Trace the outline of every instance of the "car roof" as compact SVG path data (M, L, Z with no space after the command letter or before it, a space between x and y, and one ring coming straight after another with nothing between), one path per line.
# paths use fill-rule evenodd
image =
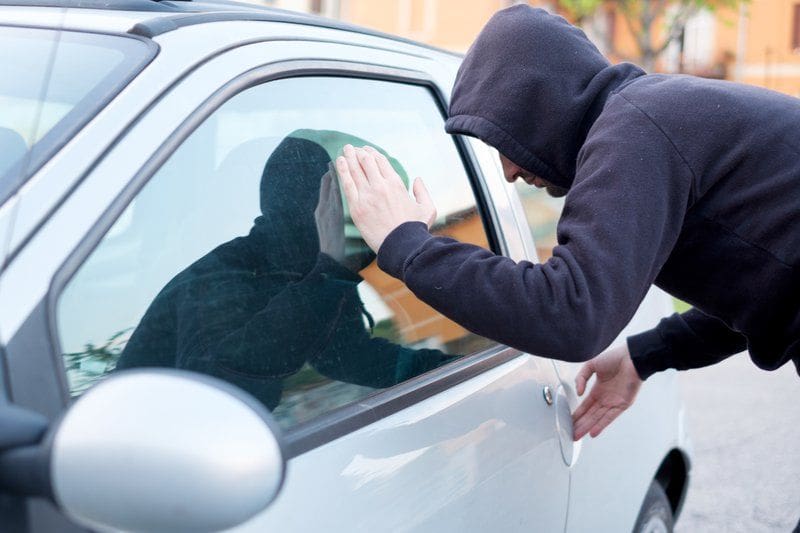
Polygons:
M375 30L319 16L270 7L227 0L0 0L0 20L5 12L2 7L23 8L31 25L43 25L39 14L46 10L55 12L59 15L52 18L64 23L65 13L92 18L95 24L108 25L111 31L121 31L150 38L187 26L218 21L265 21L295 24L347 31L381 38L425 48L456 56L460 54Z

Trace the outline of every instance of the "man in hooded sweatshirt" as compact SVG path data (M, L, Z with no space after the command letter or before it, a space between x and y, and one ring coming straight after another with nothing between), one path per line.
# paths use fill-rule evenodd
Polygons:
M463 59L452 94L446 131L479 138L499 151L507 181L519 179L566 196L552 257L544 263L516 262L481 248L428 233L436 211L421 181L415 182L412 200L385 160L373 151L348 147L336 165L354 221L377 256L380 268L403 281L424 302L474 332L529 353L566 361L588 361L575 380L581 395L591 374L598 375L595 386L574 415L574 439L597 434L633 402L643 379L661 370L705 367L746 349L757 366L772 371L791 361L800 369L800 100L765 89L680 75L648 74L633 64L611 65L579 29L545 11L520 5L496 13ZM628 338L626 345L593 358L611 343L630 320L652 283L694 306L690 311L663 319L654 329Z

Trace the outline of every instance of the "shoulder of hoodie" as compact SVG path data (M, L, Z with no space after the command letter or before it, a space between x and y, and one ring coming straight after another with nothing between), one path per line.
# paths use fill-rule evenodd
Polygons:
M647 117L669 137L695 136L698 131L709 133L716 127L745 123L751 124L767 120L772 116L788 113L800 120L800 100L764 88L727 81L679 74L648 74L629 81L611 94L605 107L614 105L614 95L636 108Z
M738 91L734 84L684 75L660 74L646 74L625 84L609 95L604 111L613 109L617 106L628 107L631 112L645 116L669 138L677 132L682 135L687 133L687 126L693 124L708 126L707 119L718 114L723 106L728 107L731 103L731 98L737 98L729 93Z
M649 144L653 142L655 138L651 136L634 136L625 134L635 125L645 125L651 131L659 131L663 140L671 144L677 150L674 137L683 135L688 122L696 121L698 113L702 112L703 105L698 105L696 99L686 94L695 90L687 82L688 76L650 74L639 77L627 82L609 94L601 112L588 134L587 141L597 135L603 136L615 131L620 135L624 135L630 145L635 144L637 138ZM685 106L685 100L691 103Z
M752 97L751 87L730 82L673 74L646 74L624 84L610 94L598 119L589 134L609 134L609 128L625 130L636 124L646 123L660 132L663 140L667 141L685 162L683 151L686 142L695 142L699 134L707 135L717 128L727 129L731 121L739 121L743 108L742 101ZM654 137L640 137L641 141L649 144L654 141ZM635 143L635 138L629 138L630 142Z

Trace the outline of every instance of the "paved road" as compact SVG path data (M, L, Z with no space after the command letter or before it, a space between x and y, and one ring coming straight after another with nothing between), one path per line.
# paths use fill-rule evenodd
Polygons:
M755 367L746 355L740 355L713 367L682 373L681 378L695 458L691 483L684 508L676 529L679 533L702 532L750 533L765 532L790 532L800 519L800 379L790 363L777 372L764 372Z

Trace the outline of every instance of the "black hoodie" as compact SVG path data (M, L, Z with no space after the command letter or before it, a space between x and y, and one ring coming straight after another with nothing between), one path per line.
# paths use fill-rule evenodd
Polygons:
M481 33L461 65L451 99L447 132L479 137L520 166L569 191L557 232L558 243L547 263L516 262L473 246L429 234L422 223L404 223L389 235L377 256L382 269L403 280L418 297L474 332L531 353L568 361L584 361L606 348L630 320L652 282L695 306L695 310L664 319L657 328L627 340L641 377L666 368L690 368L711 364L747 348L758 366L774 370L790 360L800 363L800 100L756 87L677 75L648 75L631 64L611 65L578 28L542 10L519 5L496 13Z

